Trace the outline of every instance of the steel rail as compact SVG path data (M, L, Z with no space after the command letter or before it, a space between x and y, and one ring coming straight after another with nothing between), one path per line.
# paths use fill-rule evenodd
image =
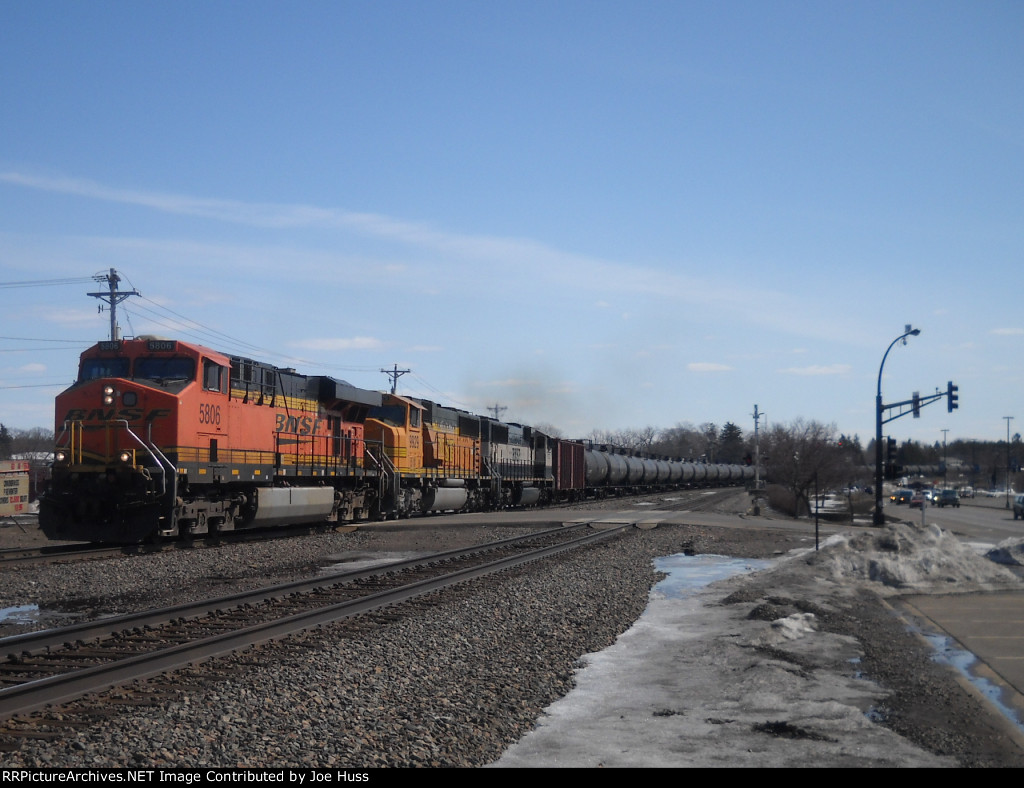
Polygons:
M522 536L512 537L466 548L460 548L398 561L389 561L361 570L330 573L218 597L199 600L161 608L109 617L98 620L0 638L0 655L10 659L39 654L116 635L127 630L152 628L178 620L193 619L212 614L344 584L379 575L396 573L428 564L452 560L562 533L569 533L587 526L574 524Z
M624 525L616 528L590 533L576 539L452 572L361 597L282 617L277 619L110 662L27 682L0 690L0 719L5 719L134 681L151 677L226 654L401 602L486 575L536 561L616 535L629 526ZM392 571L396 565L386 565L369 574L380 574L382 569ZM325 585L321 577L318 586Z

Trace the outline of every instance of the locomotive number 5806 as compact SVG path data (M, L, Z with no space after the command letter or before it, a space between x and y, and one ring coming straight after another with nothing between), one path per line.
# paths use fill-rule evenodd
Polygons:
M221 421L220 405L204 404L200 404L199 409L199 423L206 424L220 425Z

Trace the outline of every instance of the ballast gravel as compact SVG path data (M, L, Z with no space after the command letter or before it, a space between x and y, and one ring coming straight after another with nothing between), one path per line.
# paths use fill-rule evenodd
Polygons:
M133 685L132 692L110 691L110 716L100 725L69 727L55 740L27 740L17 752L5 753L5 765L45 767L287 766L306 767L470 766L490 763L532 726L541 709L570 690L580 655L606 647L642 613L655 580L652 557L691 548L693 535L677 529L634 533L529 567L510 571L486 582L439 592L415 602L415 614L390 612L363 617L358 634L337 637L332 626L181 671L168 698L158 680ZM372 554L373 545L387 536L369 529L367 533L321 535L281 542L62 564L11 572L0 580L0 599L33 597L70 620L171 603L310 573L333 555ZM445 543L494 540L537 528L487 528L486 533L406 534L400 540L404 551L444 549ZM162 694L151 706L132 704L149 689Z
M767 558L807 544L806 538L779 530L670 526L637 530L578 551L504 573L485 582L438 592L409 606L363 617L356 631L330 626L177 672L171 685L158 678L106 693L100 719L83 717L71 709L56 724L32 714L45 738L25 738L18 749L0 753L4 767L327 767L346 770L380 767L473 767L491 764L535 726L544 709L571 690L583 655L609 647L642 614L657 578L652 559L681 552ZM308 575L336 562L437 551L539 530L541 523L519 527L439 526L428 521L269 542L13 569L0 575L0 605L38 604L42 612L37 623L1 626L0 635L232 592ZM858 670L881 681L890 693L884 723L926 750L971 766L1024 766L1019 749L992 730L989 711L966 695L951 671L932 663L927 650L872 595L857 594L820 619L822 626L867 645ZM748 602L736 594L730 604L747 603L760 618L782 617L810 603L771 597L778 610L762 611L766 591L756 591ZM785 736L791 730L779 720L768 720Z

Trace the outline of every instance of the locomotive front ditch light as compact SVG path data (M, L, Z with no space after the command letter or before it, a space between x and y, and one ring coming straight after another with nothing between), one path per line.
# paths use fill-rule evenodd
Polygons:
M66 452L62 451L56 451L54 457L55 461L58 463L63 463L67 460L67 456Z
M119 458L122 463L129 463L132 459L132 453L128 451L125 451L120 454Z

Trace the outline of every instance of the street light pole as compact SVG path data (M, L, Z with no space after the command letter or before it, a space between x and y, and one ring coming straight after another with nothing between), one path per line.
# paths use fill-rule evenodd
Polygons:
M1003 417L1007 423L1007 437L1006 460L1005 490L1006 502L1006 508L1011 509L1010 502L1010 421L1015 417L1009 416Z
M947 489L947 437L948 429L942 429L944 437L943 440L943 489Z
M882 399L881 381L885 362L890 351L901 339L906 345L906 337L911 336L916 336L920 334L920 329L912 329L910 325L906 325L904 333L892 341L884 354L879 368L875 409L876 413L875 460L875 507L873 517L873 525L878 526L884 525L883 498L883 477L882 424L884 407Z

